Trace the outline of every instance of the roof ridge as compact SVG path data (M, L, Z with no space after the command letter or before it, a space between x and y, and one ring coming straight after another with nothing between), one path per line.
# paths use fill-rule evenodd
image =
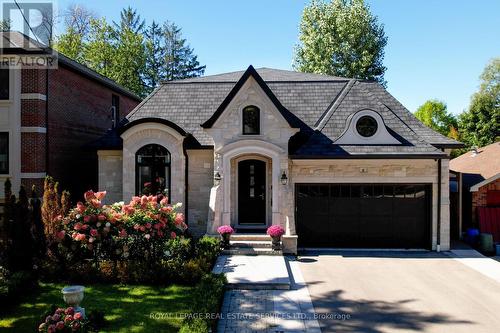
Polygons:
M320 118L315 125L314 130L316 130L321 131L328 122L330 119L332 115L341 103L352 87L356 81L355 79L351 79L342 89L342 90L334 100L330 107L327 110Z
M126 118L129 119L129 117L131 117L148 101L162 89L163 85L160 85L157 87L147 96L131 111L127 114Z

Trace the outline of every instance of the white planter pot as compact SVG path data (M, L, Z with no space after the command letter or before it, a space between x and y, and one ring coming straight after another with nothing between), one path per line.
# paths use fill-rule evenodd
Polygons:
M63 288L62 291L64 301L70 306L74 307L75 311L81 313L85 318L85 312L84 308L81 308L80 305L84 297L84 294L85 286L75 285L73 286L68 286Z

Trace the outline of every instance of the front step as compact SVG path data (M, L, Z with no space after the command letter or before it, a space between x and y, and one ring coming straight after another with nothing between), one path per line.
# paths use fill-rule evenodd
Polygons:
M222 254L231 255L283 255L283 251L276 251L272 250L272 243L271 239L268 235L256 234L237 234L231 236L230 247L229 249L223 250Z
M246 247L261 248L271 248L273 244L269 241L244 241L236 240L234 241L230 241L231 246L234 247L243 247L248 248Z
M238 248L234 248L226 249L222 251L222 254L227 255L265 255L282 256L283 254L282 250L277 251L273 250L270 247L269 249L261 248L240 247Z
M267 241L271 242L271 238L269 235L263 234L240 234L236 233L231 235L231 241Z

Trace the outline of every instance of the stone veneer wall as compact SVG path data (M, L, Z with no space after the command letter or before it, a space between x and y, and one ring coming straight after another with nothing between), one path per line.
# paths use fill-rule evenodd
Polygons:
M291 128L272 102L254 79L250 77L228 105L223 113L211 128L205 130L214 140L214 170L220 173L222 177L221 185L212 189L208 233L214 233L218 225L227 224L236 225L238 220L236 211L237 203L234 191L236 159L253 158L257 156L265 157L268 161L269 183L267 195L273 200L269 217L273 224L285 224L287 207L283 203L282 189L279 180L282 170L288 170L288 144L290 137L296 133L298 129ZM257 106L260 110L260 135L242 135L242 109L249 105Z
M438 174L437 162L433 160L338 160L322 161L292 160L290 170L290 186L287 186L287 196L288 203L284 206L294 207L294 184L299 183L417 183L425 183L432 184L432 248L436 250L437 240L437 190ZM448 160L442 160L442 186L441 209L441 250L448 250L450 245L449 206L448 173ZM289 213L292 220L290 224L291 232L295 233L294 215L293 210Z
M122 171L123 155L121 150L102 150L98 152L98 191L104 190L108 192L103 202L106 204L122 201L122 189L123 175Z
M207 229L207 224L210 195L210 190L213 185L213 150L208 149L206 150L188 150L188 163L189 167L188 182L188 226L193 235L199 237L206 233Z

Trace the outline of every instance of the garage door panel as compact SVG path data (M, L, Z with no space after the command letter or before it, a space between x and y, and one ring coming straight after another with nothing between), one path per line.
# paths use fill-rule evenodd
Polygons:
M363 247L379 247L426 248L430 245L429 210L430 186L419 184L333 184L306 185L300 184L296 186L297 224L299 246Z

